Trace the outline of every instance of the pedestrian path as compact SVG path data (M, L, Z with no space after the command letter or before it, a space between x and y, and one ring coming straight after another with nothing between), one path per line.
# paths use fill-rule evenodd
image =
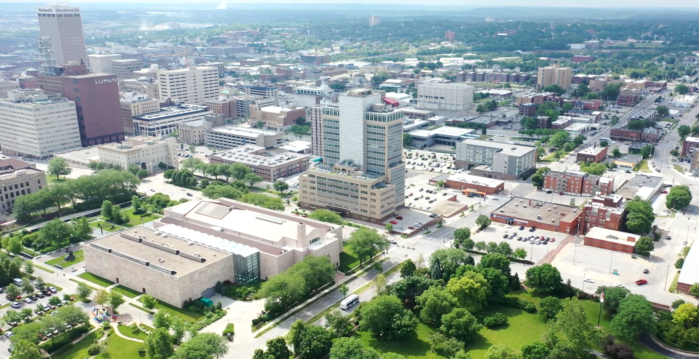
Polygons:
M141 343L144 341L139 339L128 337L124 335L118 330L118 326L116 323L112 323L111 325L115 333L116 334L120 337L126 340L128 340Z

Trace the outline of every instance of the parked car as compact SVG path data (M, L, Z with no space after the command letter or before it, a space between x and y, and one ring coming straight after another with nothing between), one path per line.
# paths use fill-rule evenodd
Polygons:
M524 230L525 227L524 226L520 226L519 229L520 230Z
M584 282L591 283L595 283L595 281L594 280L590 278L586 278L585 280L584 278Z
M57 289L55 287L51 286L47 288L49 289L47 290L49 290L53 293L57 293Z
M404 218L403 217L399 215L399 216L394 217L399 220L403 220Z
M399 223L396 221L392 221L394 220L390 221L391 224L396 225Z
M643 279L640 279L634 282L638 285L643 285L647 284L647 280Z
M13 308L19 308L21 305L21 303L17 302L11 302L10 306Z
M644 269L643 272L644 274L648 274L649 272L649 270L648 269Z
M23 299L23 301L28 304L33 302L33 300L31 298L27 297Z
M534 232L535 231L535 227L531 227L529 230L529 232Z

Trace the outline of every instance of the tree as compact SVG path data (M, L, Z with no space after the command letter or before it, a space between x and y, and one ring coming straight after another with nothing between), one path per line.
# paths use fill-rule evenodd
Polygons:
M604 140L601 140L599 143L600 147L608 147L608 143L609 145L608 141Z
M527 251L521 248L517 248L512 255L513 258L518 259L525 259L527 255Z
M502 344L496 344L489 347L484 356L484 359L521 359L520 354L514 349L506 345ZM550 86L555 86L554 84Z
M441 356L450 358L454 356L457 351L463 350L464 345L455 338L450 338L443 334L438 332L436 332L430 335L429 340L431 344L431 351Z
M278 337L267 341L267 345L268 351L267 349L268 358L273 359L289 359L293 354L289 349L283 337Z
M655 334L657 328L657 324L652 304L644 297L640 295L631 294L622 300L619 306L618 313L611 321L611 328L621 337L627 339L632 339L642 334Z
M68 165L64 159L60 157L54 157L49 161L47 171L48 175L56 176L56 179L59 179L59 176L65 176L71 173L72 169Z
M16 285L11 283L11 284L8 285L5 291L8 298L16 298L20 296L21 295L21 291L20 290Z
M289 187L287 183L283 181L279 180L273 184L273 185L275 189L276 190L281 194L283 194Z
M431 279L436 280L442 279L442 272L440 262L438 258L432 261L430 275Z
M2 247L9 252L17 255L23 251L22 240L22 236L10 236L2 238ZM27 261L24 263L32 263Z
M685 303L680 305L673 313L672 318L672 322L677 325L684 329L688 329L696 326L697 320L699 316L699 311L696 306L692 303Z
M687 186L681 185L683 186L675 186L671 188L666 198L666 206L668 209L681 210L687 207L690 203L692 199L692 195L691 192Z
M652 207L649 202L643 200L637 196L632 199L633 200L628 201L626 206L627 212L626 226L629 231L635 234L645 234L651 231L653 222L655 218Z
M140 169L139 165L135 164L132 163L127 166L127 171L131 172L132 174L137 176L137 174Z
M243 164L239 163L235 163L231 165L230 166L230 172L233 178L237 180L244 180L249 173L252 173L252 170L247 166Z
M602 286L597 289L597 294L604 292L604 301L603 306L605 310L610 314L616 314L620 303L626 296L630 294L629 290L623 287L606 287Z
M113 207L111 201L105 200L102 204L102 208L101 215L107 219L110 220L112 219Z
M644 257L648 257L654 249L654 245L653 240L649 237L644 236L639 239L634 245L634 251L635 253Z
M169 329L171 326L171 319L172 319L170 315L163 311L158 311L154 314L153 319L153 326L156 328L160 328Z
M694 295L697 296L699 296L699 283L694 283L696 284L691 285L689 289L689 292Z
M590 174L599 176L603 175L606 171L607 170L607 166L601 163L598 163L592 162L586 165L581 165L580 171Z
M584 305L576 298L573 298L562 301L562 308L554 320L549 321L544 337L552 348L552 356L554 352L559 353L556 357L567 358L577 358L579 354L598 347L602 339L601 334L602 332L596 329L594 324L588 321ZM574 356L563 356L564 352Z
M124 295L120 293L115 291L111 291L109 297L109 305L112 310L115 311L119 308L118 307L125 303Z
M498 270L507 277L511 277L510 261L507 257L501 254L497 253L489 254L482 257L478 267L487 268L492 268Z
M403 146L405 147L409 146L411 141L412 137L409 133L403 133Z
M173 316L171 319L172 338L175 343L181 343L186 333L188 325L185 320L178 317Z
M488 216L484 215L479 215L476 220L476 224L478 225L480 229L483 229L489 226L491 223L492 222Z
M550 353L550 348L546 344L537 341L531 344L525 345L521 348L522 354L522 359L541 359L548 358Z
M332 346L332 334L322 327L314 325L308 325L300 336L300 349L294 348L302 357L311 359L315 358L319 359L322 358L328 354Z
M256 174L252 173L247 173L244 178L244 182L248 183L248 184L251 188L255 186L254 185L262 181L263 179L262 177Z
M540 167L540 169L539 167L533 176L532 174L532 184L536 187L540 188L543 187L544 182L545 174L551 170L547 167Z
M301 298L305 291L305 281L303 277L296 275L289 275L286 273L282 273L271 277L268 281L263 283L258 293L260 297L267 299L268 302L277 302L281 305L283 309L287 309L289 305L295 302Z
M442 324L440 330L447 335L458 339L464 343L469 343L474 337L481 327L476 318L467 310L461 308L457 308L442 316L441 320Z
M80 281L77 285L77 295L82 298L88 300L93 291L93 288L86 284Z
M405 261L401 267L400 272L402 278L411 277L414 273L417 268L416 267L414 263L411 259L409 259Z
M302 261L295 264L284 274L287 276L297 276L303 278L305 286L305 293L309 293L327 283L333 281L335 273L335 269L329 258L326 256L314 256L310 255L305 257Z
M614 158L618 158L622 156L622 154L618 148L614 148L614 151L613 149L612 154Z
M349 291L349 289L346 284L342 283L344 284L340 285L339 290L343 295L343 297L347 297L346 296Z
M38 346L32 342L25 340L20 340L15 342L11 348L11 359L41 359L44 357L40 351Z
M454 231L454 239L460 243L464 242L466 240L470 239L471 233L470 229L468 228L459 228Z
M352 325L350 316L346 316L341 313L337 311L332 312L327 314L325 318L325 327L333 333L337 338L342 337L349 335L352 331Z
M539 314L543 317L544 321L548 321L554 319L559 312L562 308L561 300L558 298L550 296L541 299L539 306Z
M226 340L223 336L212 333L200 333L181 345L175 353L173 359L201 359L222 358L228 351ZM268 340L268 354L275 359L287 359L291 356L291 352L287 350L289 355L283 356L286 353L274 351ZM286 349L286 345L284 339L280 337L272 340L273 341L280 339L282 344ZM279 346L275 341L274 346L275 351Z
M452 310L456 304L456 298L439 286L434 286L429 288L418 297L416 299L420 313L420 317L423 322L439 325L441 322L442 316L452 311Z
M332 223L336 224L341 225L345 224L345 222L339 214L333 211L325 209L317 209L312 212L309 216L309 218L324 222Z
M166 328L157 328L149 334L144 342L144 346L148 355L151 359L169 359L174 353L174 349L171 336Z
M346 359L350 358L355 359L379 359L380 357L378 353L372 349L364 347L359 340L352 338L340 338L336 340L331 349L329 359Z
M657 106L656 110L657 114L661 117L667 117L669 114L669 108L661 105L662 106ZM680 127L682 127L681 125ZM687 127L686 125L685 127Z
M542 91L547 92L551 92L556 94L560 96L562 94L566 92L561 86L554 84L546 86L542 89Z
M691 131L691 129L689 126L685 125L680 125L677 130L681 138L683 139L689 135Z
M509 243L505 242L501 242L501 243L497 245L497 249L494 251L508 257L512 255L513 251Z
M681 299L680 299L673 301L672 306L671 304L672 309L676 309L681 305L685 303L685 301Z
M96 304L101 306L107 303L110 299L109 292L105 289L98 289L95 294L95 302Z
M449 281L446 288L457 300L459 306L468 310L469 312L474 313L480 311L485 305L490 292L490 287L483 275L473 272L466 272L462 277Z
M689 87L683 84L679 84L675 86L674 91L675 92L681 95L684 95L688 93L689 91Z
M142 179L148 176L149 175L148 171L144 169L140 169L136 174L139 179Z
M351 247L353 251L360 261L360 266L368 259L379 252L387 249L390 245L386 239L383 236L379 235L376 229L371 229L367 227L362 227L351 233L348 242L347 240L347 245Z
M401 339L415 333L418 322L412 312L405 310L399 298L389 295L380 295L369 302L364 304L361 311L361 317L360 324L363 329L371 332L374 337L382 340Z
M154 309L158 302L154 297L148 294L145 294L139 298L139 301L143 304L144 308L150 311Z
M378 274L375 279L375 284L376 290L379 295L384 293L385 289L386 289L387 283L386 277L382 274Z
M550 293L560 287L562 280L560 273L557 268L554 267L547 263L542 265L529 268L526 272L526 285L539 293L546 294Z
M23 293L26 295L32 294L35 290L34 286L32 284L29 280L24 280L22 283L21 289L22 293Z

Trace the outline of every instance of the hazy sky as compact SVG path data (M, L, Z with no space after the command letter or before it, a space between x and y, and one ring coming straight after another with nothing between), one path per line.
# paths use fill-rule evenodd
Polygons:
M324 3L328 4L335 3L387 4L444 5L456 5L482 7L505 6L534 7L631 7L636 8L640 7L667 8L699 8L699 0L665 0L661 1L653 0L535 0L528 1L520 0L491 0L487 2L480 0L357 0L263 0L258 2L247 0L249 1L224 1L230 6L240 3L252 4L257 3ZM71 4L100 3L141 3L145 4L152 3L174 4L181 3L221 3L221 0L74 0L68 1L62 0ZM34 0L10 0L5 2L30 3L41 3Z

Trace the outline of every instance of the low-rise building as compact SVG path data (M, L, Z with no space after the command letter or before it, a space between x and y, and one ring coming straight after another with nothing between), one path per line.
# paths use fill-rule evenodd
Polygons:
M620 92L617 98L617 106L633 107L637 105L642 94L640 90L637 89L623 88Z
M524 116L534 116L536 113L537 108L537 104L531 103L527 103L519 106L519 115Z
M260 121L264 123L264 128L279 131L285 131L291 128L299 118L307 118L307 113L305 108L298 108L294 106L289 107L273 106L266 106L262 107L258 104L254 104L249 106L251 113L250 118L253 123Z
M657 143L662 135L662 130L651 127L647 128L643 130L631 130L623 127L621 128L614 128L610 130L610 137L612 140L629 141L642 141L652 143Z
M641 155L628 154L624 156L613 161L618 167L619 169L624 170L633 171L636 166L644 159Z
M691 158L690 173L696 175L694 176L699 175L699 151L694 151L691 156Z
M584 218L583 232L588 232L591 228L598 227L614 230L621 230L623 225L625 222L626 212L624 208L608 206L593 199L586 203L583 208ZM605 198L603 197L594 197L597 198Z
M608 147L594 146L585 148L584 150L578 152L576 156L576 162L601 162L606 159L608 152Z
M644 200L648 200L650 199L659 192L663 185L663 177L643 175L637 175L628 181L620 188L616 192L617 195L627 200L630 200L637 196Z
M287 177L306 171L310 166L310 155L290 152L274 155L269 154L264 147L252 145L244 145L227 151L214 153L208 156L211 164L228 164L241 163L246 165L251 168L252 172L262 177L264 180L274 182L280 179Z
M562 193L576 195L600 195L604 196L609 195L614 191L614 180L611 178L597 176L577 171L568 171L562 172L554 171L550 171L545 174L543 188L558 193Z
M150 99L146 96L142 94L129 92L123 94L120 100L121 112L121 117L123 124L125 134L134 134L133 116L141 115L147 113L153 113L160 110L160 101L156 99Z
M445 188L449 188L463 190L469 189L489 195L497 194L504 189L504 181L501 180L485 178L477 176L473 176L463 173L459 173L451 175L441 175L429 180L430 184L436 185L442 180Z
M635 243L640 239L639 235L598 227L593 227L585 234L584 245L610 250L628 253L633 253Z
M456 143L467 138L469 134L473 134L476 130L463 128L447 126L443 126L433 130L418 129L407 132L410 136L410 145L419 148L431 147L434 145L441 145L456 146Z
M686 94L688 95L681 95L674 97L670 103L670 105L676 107L687 108L691 107L695 104L697 100L697 96L696 95L692 95Z
M470 170L472 175L505 180L516 179L526 176L536 170L536 148L533 147L486 141L469 139L456 143L456 150L455 163L456 167Z
M160 111L133 116L134 132L137 135L158 137L161 136L166 136L177 130L177 124L184 123L203 118L206 114L207 116L213 113L205 106L186 104L171 106L161 108Z
M571 234L576 234L581 230L582 220L582 212L579 208L575 207L543 202L527 198L513 197L490 214L490 219L495 222L518 226L533 227L540 229Z
M684 139L681 152L681 157L691 157L692 152L696 152L696 148L698 148L699 146L699 137L695 137L689 136Z
M284 134L273 131L245 127L231 126L213 128L206 132L205 137L205 145L220 149L229 149L247 145L253 145L265 148L270 148L281 144L285 138Z
M690 287L698 283L699 283L699 246L692 245L684 260L684 262L678 277L676 289L682 293L693 295L690 291Z
M162 163L171 168L179 168L179 162L177 158L177 142L175 138L169 137L162 140L157 140L151 137L128 137L121 143L112 143L98 146L97 149L100 162L108 164L117 165L125 169L131 164L136 164L152 173Z
M569 118L560 118L551 123L551 129L557 130L561 129L565 129L567 127L572 124L572 120Z
M37 169L35 165L14 159L5 159L0 161L0 213L11 213L15 200L21 196L37 192L48 185L45 172Z

